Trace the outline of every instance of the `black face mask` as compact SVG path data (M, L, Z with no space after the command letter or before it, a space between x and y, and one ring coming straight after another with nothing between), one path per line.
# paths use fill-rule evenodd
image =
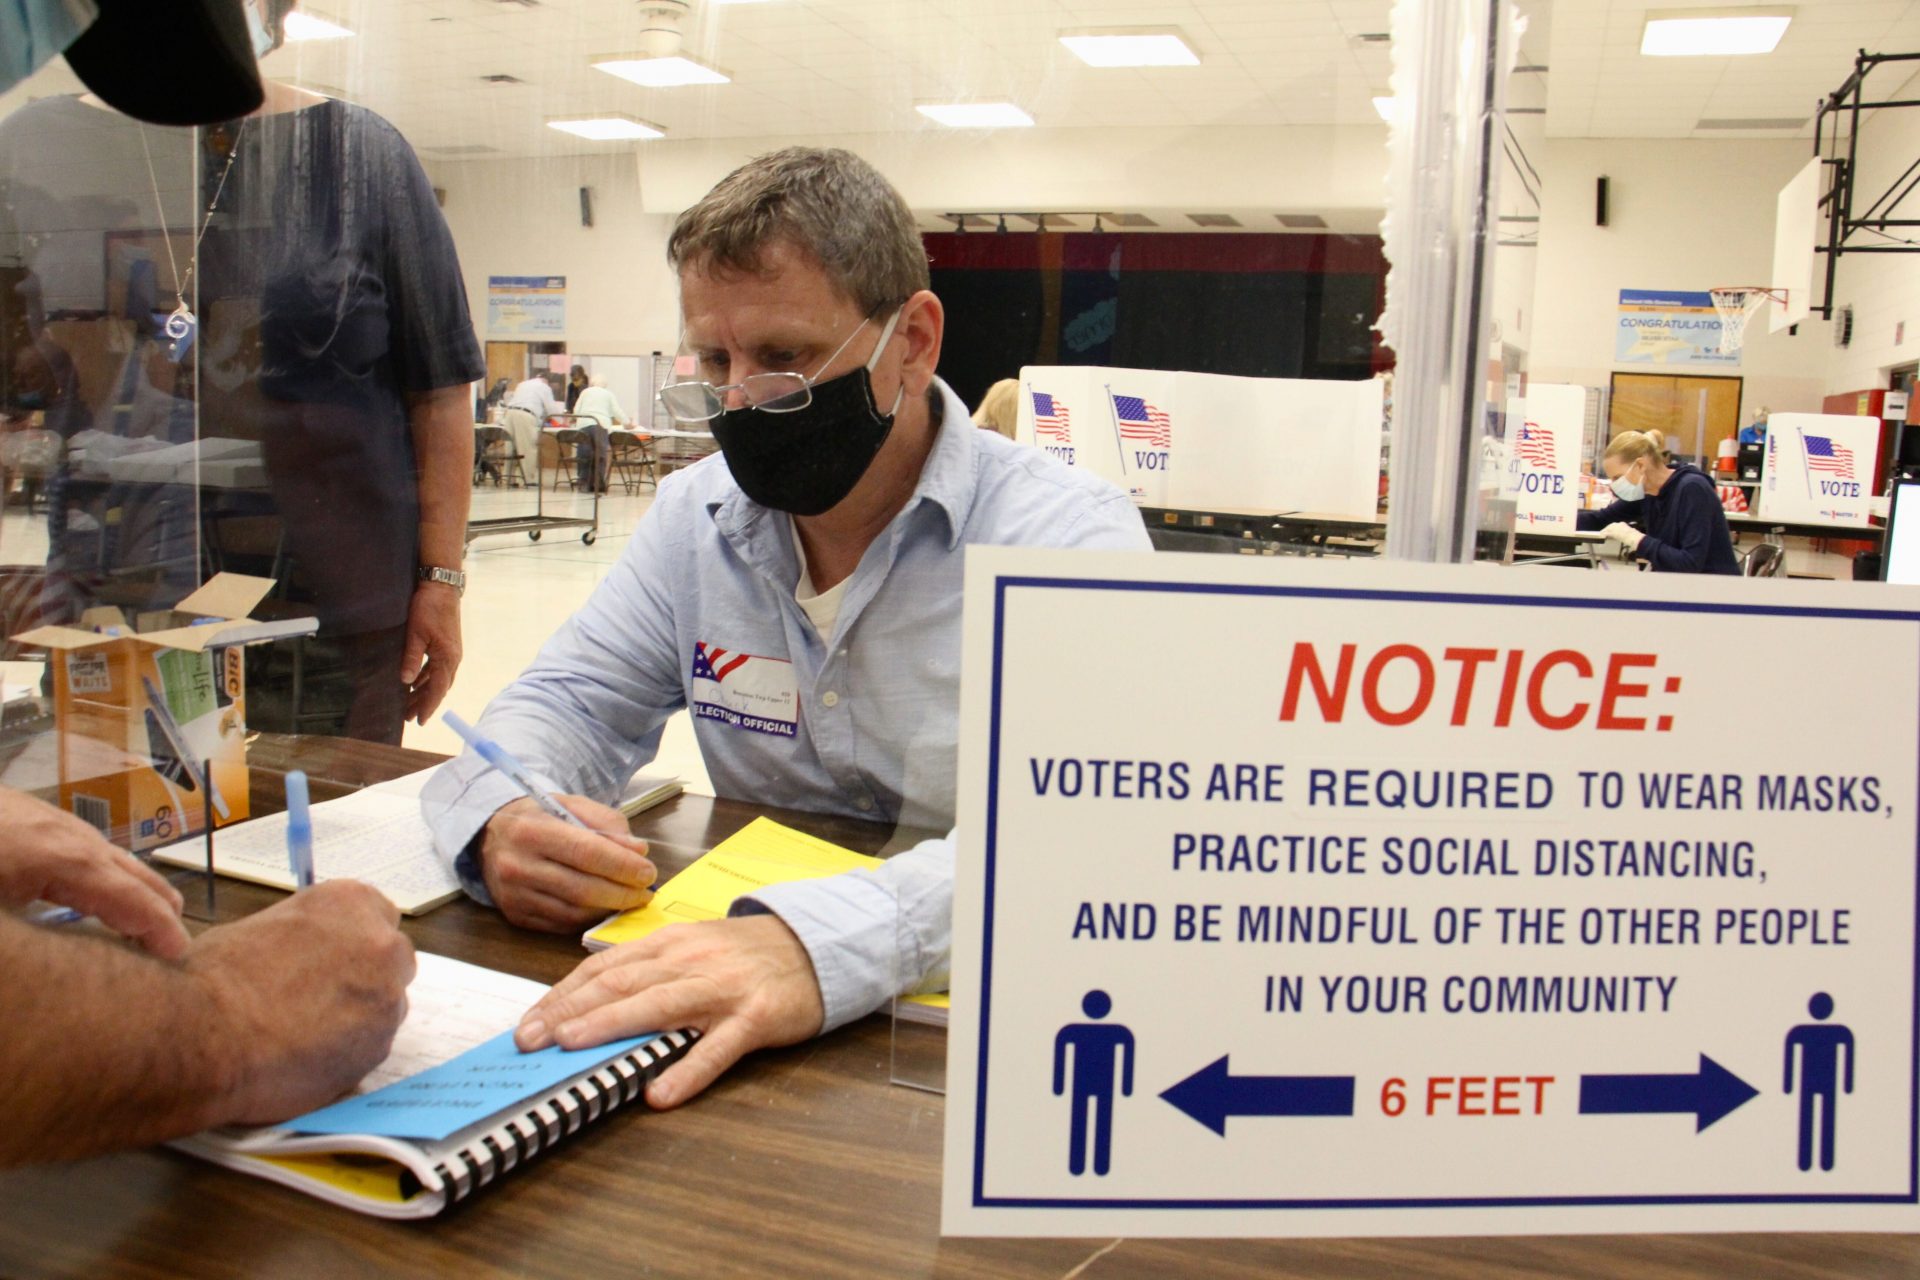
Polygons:
M819 515L839 504L851 493L889 436L904 389L887 415L877 411L868 370L862 366L840 376L813 384L809 406L789 413L771 413L745 407L727 410L711 421L711 428L736 482L749 499L769 508L801 516Z

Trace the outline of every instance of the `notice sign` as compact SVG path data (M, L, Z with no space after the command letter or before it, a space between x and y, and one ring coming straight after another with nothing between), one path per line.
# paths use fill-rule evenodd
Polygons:
M1720 348L1723 326L1708 291L1619 290L1615 361L1620 364L1740 365L1740 351L1722 352Z
M969 554L943 1229L969 1235L1321 1235L1917 1229L1916 1153L1916 890L1920 597L1894 588L1522 573L1490 567L1351 565L974 548ZM1728 707L1752 707L1753 672L1799 673L1766 685L1765 705L1729 730Z
M487 334L492 339L532 338L547 339L564 337L566 332L565 311L566 277L490 276L488 286Z

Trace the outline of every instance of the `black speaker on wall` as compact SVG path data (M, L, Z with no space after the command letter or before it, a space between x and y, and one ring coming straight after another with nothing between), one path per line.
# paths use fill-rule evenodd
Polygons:
M592 228L593 222L591 196L591 189L583 186L579 189L580 211L581 225L585 228Z
M1609 207L1610 187L1609 178L1601 175L1596 182L1596 226L1605 227L1609 226Z

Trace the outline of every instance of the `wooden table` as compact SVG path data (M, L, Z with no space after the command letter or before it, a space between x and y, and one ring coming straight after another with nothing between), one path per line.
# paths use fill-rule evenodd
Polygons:
M0 1175L0 1276L177 1277L519 1276L577 1280L606 1276L1163 1277L1454 1277L1477 1280L1529 1277L1910 1277L1920 1273L1920 1240L1899 1236L1685 1236L1356 1241L941 1240L938 1225L943 1099L889 1084L889 1023L876 1016L814 1042L749 1058L698 1100L673 1113L629 1109L432 1223L388 1223L169 1152L147 1151ZM405 925L419 947L547 981L558 980L583 956L576 938L524 934L470 903L456 902ZM320 739L261 739L251 755L261 769L260 800L277 794L273 774L296 764L307 769L319 797L427 766L438 756ZM762 811L746 804L683 796L634 820L665 871L676 869ZM911 836L857 821L765 811L850 848L886 853ZM273 891L222 880L219 910L230 918L279 899Z

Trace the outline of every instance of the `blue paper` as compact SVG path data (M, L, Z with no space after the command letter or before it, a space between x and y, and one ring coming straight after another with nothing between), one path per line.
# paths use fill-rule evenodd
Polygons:
M347 1099L290 1121L283 1127L299 1133L342 1135L360 1134L439 1141L462 1129L550 1093L560 1083L590 1071L657 1038L653 1033L575 1051L554 1047L523 1054L516 1047L510 1030L447 1062L372 1092Z

